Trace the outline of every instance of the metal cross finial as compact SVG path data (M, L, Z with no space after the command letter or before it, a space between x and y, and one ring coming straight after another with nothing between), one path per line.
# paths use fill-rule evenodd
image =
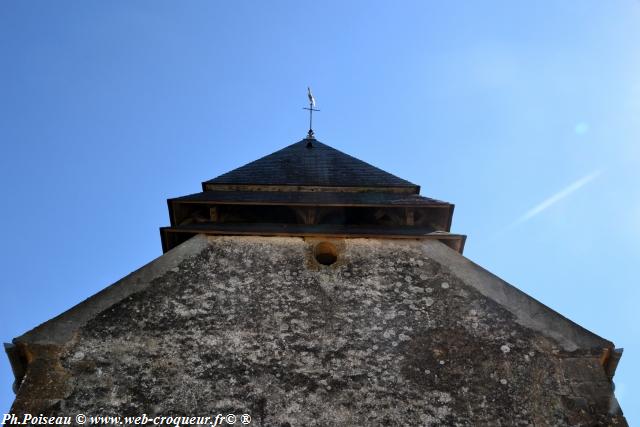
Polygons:
M308 110L310 115L310 120L309 129L307 137L309 139L315 139L314 134L312 127L312 117L313 111L321 111L319 110L314 108L315 106L315 99L311 91L310 87L308 87L309 108L304 107L303 109Z

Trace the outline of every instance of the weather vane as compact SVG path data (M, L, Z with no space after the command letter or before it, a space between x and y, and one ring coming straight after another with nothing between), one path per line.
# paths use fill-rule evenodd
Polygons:
M314 134L312 127L312 116L314 111L321 111L319 110L314 108L316 103L313 95L311 91L310 87L308 87L309 108L304 107L303 109L309 110L310 117L310 121L308 134L307 138L310 139L315 139Z

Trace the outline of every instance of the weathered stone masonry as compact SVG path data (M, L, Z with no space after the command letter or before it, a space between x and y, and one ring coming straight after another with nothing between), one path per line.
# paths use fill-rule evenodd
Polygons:
M562 344L519 320L517 314L496 303L460 278L469 272L453 270L436 259L456 253L437 241L350 239L333 241L340 249L337 263L321 267L313 258L313 239L267 237L212 237L176 265L153 278L148 285L95 315L44 358L50 361L50 389L40 388L42 379L28 371L14 407L28 409L36 394L46 414L174 414L249 413L259 426L405 425L625 425L618 413L610 382L600 362L602 348L574 348L569 341Z

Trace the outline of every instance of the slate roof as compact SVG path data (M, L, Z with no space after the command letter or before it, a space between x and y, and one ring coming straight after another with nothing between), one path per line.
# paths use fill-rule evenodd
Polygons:
M389 173L313 139L304 139L280 150L210 180L204 184L231 184L319 186L352 187L394 187L415 188L415 192L419 193L419 186ZM308 147L310 141L312 147Z
M293 192L271 191L206 191L198 193L171 199L170 202L198 203L256 204L316 205L357 206L451 206L449 203L415 194L380 192Z

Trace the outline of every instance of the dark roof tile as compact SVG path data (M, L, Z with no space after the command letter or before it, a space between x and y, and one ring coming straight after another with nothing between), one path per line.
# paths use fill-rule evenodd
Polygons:
M304 139L280 150L226 173L206 182L206 184L257 185L285 185L353 187L415 187L417 192L418 186L313 139ZM313 147L307 147L310 141Z
M207 191L176 198L169 200L173 202L214 203L272 204L299 205L335 205L339 206L354 205L374 206L378 205L389 206L450 206L449 203L421 196L416 194L376 192L295 192L273 191Z

